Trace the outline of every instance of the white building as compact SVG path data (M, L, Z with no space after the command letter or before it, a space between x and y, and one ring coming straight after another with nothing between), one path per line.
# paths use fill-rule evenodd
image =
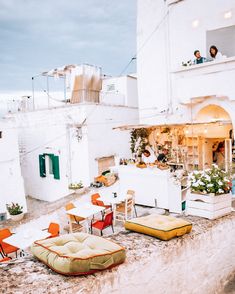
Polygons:
M6 204L13 202L18 203L23 207L25 213L27 210L25 195L23 177L22 179L20 164L19 156L18 139L18 135L16 127L12 123L8 122L8 123L1 120L0 123L0 169L1 173L0 182L0 189L1 193L0 200L0 213L6 212Z
M138 0L137 39L137 63L140 122L153 125L167 123L196 122L201 120L201 112L204 113L203 121L225 120L224 111L227 113L234 127L235 121L235 89L234 85L235 71L235 0L206 0L168 0L164 1L146 0ZM193 53L196 49L200 50L202 56L209 57L209 49L211 45L216 45L223 55L227 55L223 59L190 66L183 67L182 63L195 58Z
M134 107L138 107L138 98L137 83L137 79L135 76L131 75L126 75L128 76L112 77L105 77L103 80L102 90L100 99L102 103L116 105L130 106Z
M88 186L100 172L114 164L119 157L129 158L131 154L129 146L129 134L124 132L118 132L112 129L121 124L134 124L138 122L137 94L137 88L136 79L130 78L126 78L125 83L117 87L123 95L122 101L116 94L110 98L110 93L103 93L100 99L99 91L92 90L90 84L85 80L85 85L80 90L79 85L83 84L82 78L75 75L74 82L70 87L71 91L70 102L58 107L52 107L30 111L19 112L13 115L19 130L19 134L21 150L22 172L25 183L26 194L36 198L48 201L54 201L71 193L68 188L70 183L82 181L85 186ZM116 85L116 80L112 79L112 84ZM79 72L81 70L74 68Z

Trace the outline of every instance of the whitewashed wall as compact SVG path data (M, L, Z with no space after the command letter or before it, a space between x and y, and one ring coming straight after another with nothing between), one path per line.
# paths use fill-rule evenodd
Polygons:
M115 105L122 105L134 107L138 107L138 101L137 82L137 78L132 76L123 76L119 77L105 78L102 83L102 91L100 95L100 99L101 103L103 103ZM109 90L111 86L113 90Z
M186 61L190 59L194 59L193 52L198 48L201 52L202 56L208 56L206 37L206 32L212 30L233 25L235 24L235 2L231 0L219 1L221 0L193 0L181 1L175 4L168 6L169 1L139 0L138 5L137 32L137 64L140 118L142 123L149 123L151 124L170 121L173 113L174 117L173 120L179 122L186 120L190 121L190 112L189 107L180 105L179 103L190 103L190 98L201 96L215 95L219 104L222 99L230 99L230 117L234 116L234 105L232 101L235 97L235 93L232 81L234 70L234 62L232 56L229 63L216 64L198 65L198 70L189 69L185 69L184 72L179 71L182 61ZM231 18L225 19L224 14L227 10L232 12ZM196 19L198 22L198 26L193 28L192 24ZM164 116L168 109L168 117ZM166 14L169 8L169 15ZM163 115L159 116L162 111Z
M138 122L138 112L137 108L126 107L122 106L110 106L90 104L74 105L55 109L34 111L35 112L19 113L14 115L16 122L20 129L20 139L22 166L22 172L25 180L26 194L36 198L48 201L53 201L68 195L70 192L68 188L69 183L82 181L86 187L90 183L98 173L98 168L96 158L105 156L114 155L125 157L130 157L129 142L129 134L124 132L116 131L111 128L128 123L134 124ZM59 156L60 170L60 179L54 179L53 176L40 177L39 168L39 155L44 153L52 153ZM76 132L82 122L84 123L81 134L82 138L78 139ZM84 124L85 117L87 119Z
M90 171L90 176L92 180L97 174L98 170L98 161L94 159L106 156L110 156L114 155L118 157L131 158L130 145L130 137L129 132L117 130L113 130L113 128L121 125L130 124L134 124L138 123L138 112L137 108L120 107L100 106L93 113L88 120L87 137L88 135L88 145L90 160L89 159Z
M6 212L6 203L16 202L23 206L25 213L27 210L23 179L21 173L19 157L18 137L16 129L13 124L7 124L0 121L0 130L2 133L2 138L0 138L0 192L0 212Z

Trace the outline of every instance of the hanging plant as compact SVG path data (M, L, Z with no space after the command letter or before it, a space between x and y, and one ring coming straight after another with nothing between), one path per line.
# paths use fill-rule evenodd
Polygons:
M148 144L149 144L149 140L148 139L150 132L150 130L145 128L141 128L139 129L135 129L131 131L130 136L131 134L130 143L130 149L132 153L138 157L140 157L143 152Z

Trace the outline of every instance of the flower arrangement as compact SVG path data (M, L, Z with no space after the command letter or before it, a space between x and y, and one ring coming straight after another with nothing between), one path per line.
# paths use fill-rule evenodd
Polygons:
M82 181L78 182L80 183L75 183L77 182L69 184L69 189L75 190L80 189L84 187Z
M18 215L22 213L23 213L23 206L21 206L17 203L13 203L13 202L10 204L6 204L7 210L8 211L10 215Z
M213 164L211 169L207 169L204 171L196 171L192 172L189 178L190 182L191 191L193 192L205 194L212 194L217 195L226 194L230 192L231 190L231 182L228 177L225 171L221 170L217 165Z
M192 60L191 60L184 62L183 60L182 65L183 66L191 66L193 64Z

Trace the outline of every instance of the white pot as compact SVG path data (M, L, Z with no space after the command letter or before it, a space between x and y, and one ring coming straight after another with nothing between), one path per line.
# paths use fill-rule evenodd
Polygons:
M76 189L75 193L78 194L83 194L85 191L85 187L78 189Z
M78 189L69 189L73 192L71 193L79 194L79 195L84 193L85 191L85 187Z
M192 215L203 217L210 219L215 219L228 214L231 212L231 208L232 204L231 200L231 193L227 194L217 195L217 196L210 194L204 194L190 193L188 196L186 205L187 213L187 214Z
M24 217L24 213L20 213L22 214L12 215L10 215L12 221L16 222L21 221Z

